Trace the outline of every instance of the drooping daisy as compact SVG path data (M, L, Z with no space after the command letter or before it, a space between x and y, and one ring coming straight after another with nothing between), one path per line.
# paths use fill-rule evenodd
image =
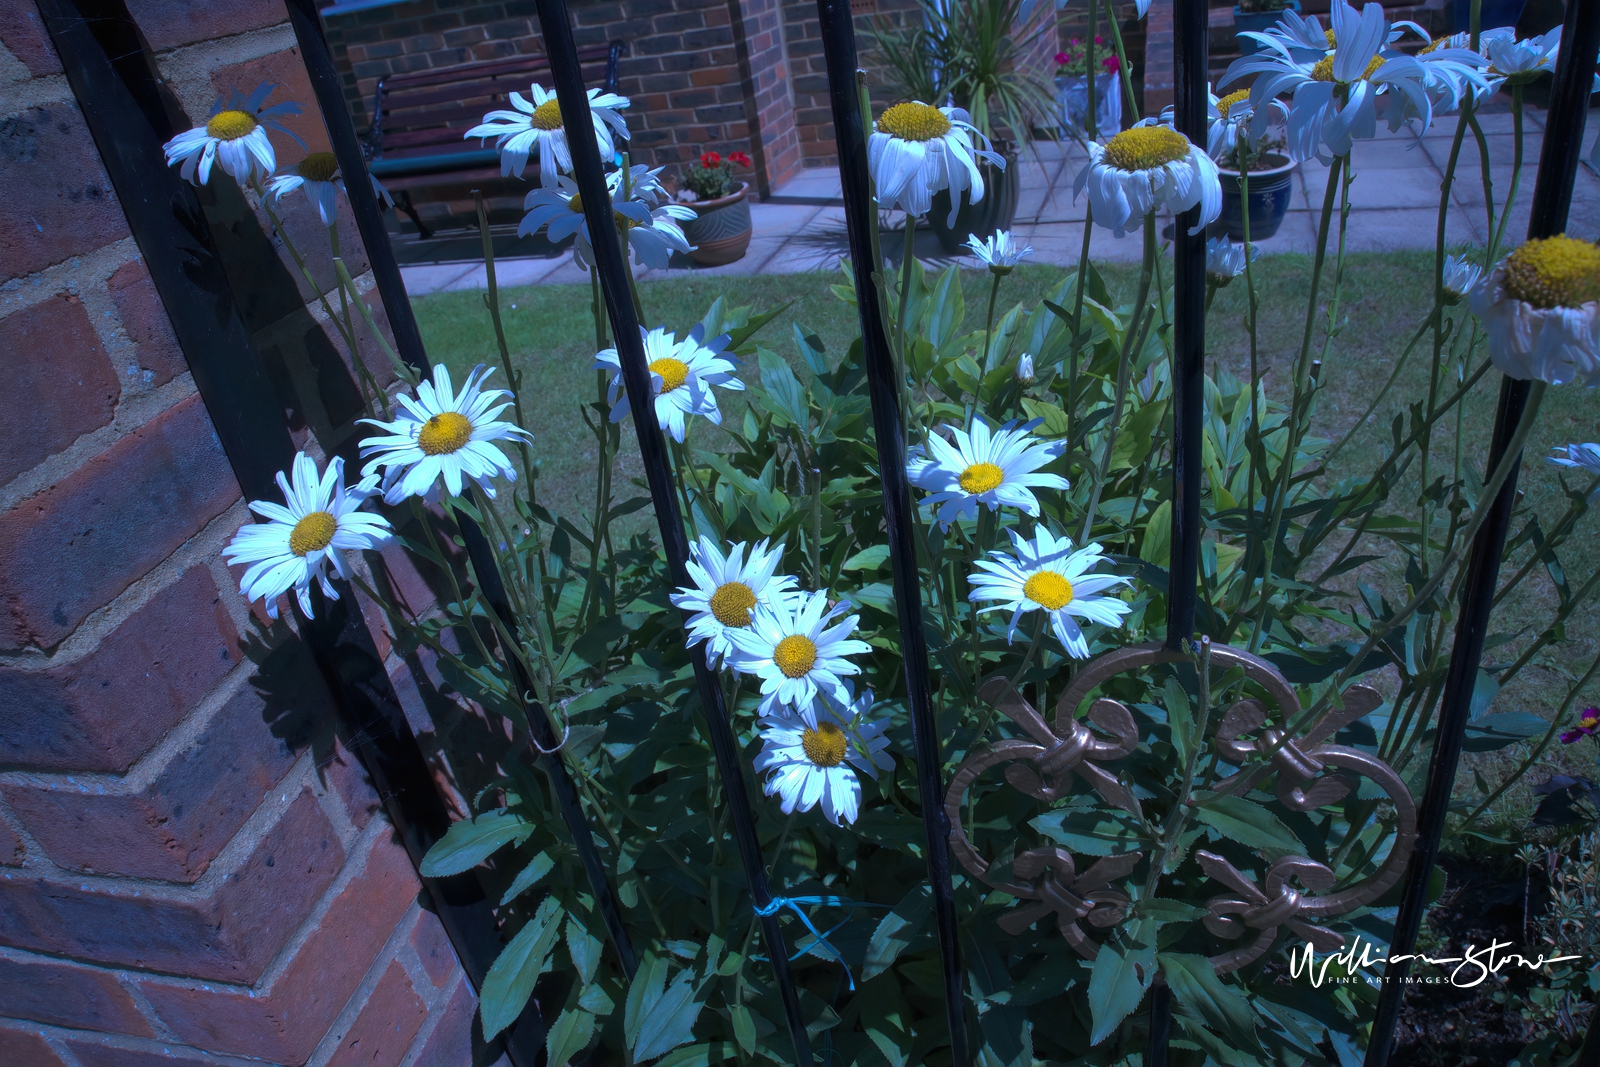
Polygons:
M1547 462L1557 466L1584 470L1600 478L1600 443L1573 443L1563 447L1558 446L1553 449L1557 454L1547 458ZM1591 504L1600 498L1600 486L1587 498Z
M1589 707L1583 711L1575 728L1565 731L1560 735L1560 739L1563 744L1573 744L1585 737L1600 735L1600 709Z
M735 376L736 364L723 353L730 338L725 334L705 341L703 325L696 324L681 342L673 334L660 327L648 331L640 327L654 394L657 420L677 442L684 441L687 415L699 415L720 426L721 416L713 386L741 392L746 386ZM630 415L619 354L615 347L598 352L593 368L612 371L607 401L612 405L610 420L618 423Z
M336 159L331 152L310 153L292 168L271 178L266 191L277 201L297 189L303 190L308 201L316 207L323 225L332 226L337 216L337 193L345 192L345 184ZM393 198L374 176L369 175L373 190L381 202L393 207Z
M1086 659L1090 654L1077 618L1114 628L1121 625L1121 617L1132 610L1131 605L1103 591L1119 585L1131 585L1131 579L1119 575L1090 573L1103 559L1101 546L1092 543L1075 551L1070 537L1055 538L1041 524L1033 541L1008 528L1014 552L997 551L974 565L981 571L970 576L972 603L997 602L979 611L1011 610L1007 640L1013 639L1024 612L1045 611L1060 643L1073 658Z
M1600 269L1600 249L1588 242L1562 235L1546 239L1531 239L1512 253L1481 280L1472 295L1472 309L1487 329L1490 358L1503 373L1518 379L1537 379L1556 385L1579 379L1589 386L1600 384Z
M1206 246L1206 274L1208 283L1218 288L1226 287L1232 280L1245 272L1247 261L1247 247L1243 244L1235 245L1228 236L1208 239ZM1248 248L1248 261L1252 262L1259 256L1259 248L1251 244Z
M1087 184L1096 223L1109 227L1119 237L1162 205L1178 214L1198 204L1201 208L1199 220L1190 233L1198 233L1221 214L1221 190L1216 163L1203 151L1170 126L1147 120L1114 136L1103 145L1091 141L1087 146L1090 159L1075 178L1074 196L1080 195Z
M1004 230L998 230L990 237L980 240L976 234L969 234L965 245L985 264L993 274L1002 276L1011 273L1021 259L1034 254L1034 249L1030 246L1018 247L1011 234Z
M846 657L870 652L870 645L851 638L860 617L852 614L839 618L848 608L847 600L828 608L826 592L796 592L783 601L758 606L752 612L750 626L724 631L734 647L727 663L736 670L762 679L762 715L771 715L778 707L786 707L815 729L818 720L815 708L819 692L845 704L851 699L842 678L860 673L860 668Z
M435 365L433 379L419 384L416 397L398 395L396 420L360 419L384 432L361 442L361 458L373 457L363 466L363 475L381 470L384 474L385 501L392 505L412 496L432 498L442 477L446 490L453 496L461 495L464 479L473 482L491 499L497 495L491 479L501 475L514 482L517 473L510 459L494 442L502 440L532 440L532 434L509 422L496 421L496 416L511 405L509 390L486 390L481 387L493 370L478 364L468 377L459 393L453 391L449 369L443 363Z
M953 444L934 433L928 436L926 451L920 446L914 447L907 454L907 472L912 484L930 493L922 502L934 510L938 522L947 527L958 519L977 516L980 505L987 505L992 512L1002 505L1013 506L1034 517L1040 513L1032 488L1069 489L1069 482L1059 475L1038 473L1039 469L1064 454L1066 442L1034 439L1029 432L1039 424L1038 420L1021 425L1011 421L994 432L979 419L966 431L950 427Z
M750 627L752 611L760 605L786 601L799 584L793 576L774 574L781 559L781 546L769 550L765 539L748 548L743 542L732 545L725 556L711 539L702 537L690 546L688 569L694 584L670 595L673 605L692 614L688 622L689 646L704 641L707 664L714 669L734 650L727 631Z
M181 177L197 186L207 184L214 163L219 163L224 171L240 183L249 184L256 178L271 175L276 167L275 153L267 134L269 129L283 133L305 148L305 142L281 124L280 118L300 114L302 110L297 103L286 101L264 108L265 99L278 87L276 83L263 83L246 99L236 88L226 103L219 97L206 124L181 133L164 145L167 165L182 162Z
M945 188L950 191L951 209L948 224L953 226L963 192L969 190L969 202L981 202L986 191L980 160L1003 169L1004 158L991 150L989 140L972 125L967 111L954 107L937 107L916 101L891 106L878 119L869 140L869 168L876 187L880 208L902 210L914 217L926 214L931 208L933 194Z
M1505 85L1528 84L1544 73L1554 71L1559 57L1562 27L1558 26L1544 34L1520 40L1516 40L1514 30L1486 31L1480 34L1480 48L1489 62L1491 73Z
M782 797L781 810L786 814L808 811L820 803L825 817L835 825L853 823L859 813L861 790L857 770L875 778L879 770L893 770L893 759L886 751L888 718L873 721L867 718L874 699L870 690L852 701L847 687L842 705L826 699L812 722L785 711L777 711L761 720L762 750L752 764L757 773L772 772L764 784L765 795Z
M652 269L667 269L672 253L693 251L678 222L695 216L694 210L684 205L635 198L625 195L614 173L608 176L614 218L619 234L625 235L628 247L639 264ZM552 185L535 189L526 196L524 206L529 209L519 227L519 236L527 236L545 229L551 243L559 243L575 233L574 260L587 270L593 259L593 249L581 197L573 180L563 175ZM652 197L656 194L647 186L645 193Z
M243 526L224 550L228 562L249 564L240 582L240 592L248 601L263 600L270 618L279 618L278 598L293 590L305 615L314 616L310 591L314 579L329 599L339 598L326 570L330 561L343 579L351 576L344 551L381 548L392 539L392 527L382 515L358 510L367 499L378 494L376 477L367 478L351 489L345 488L343 458L334 457L320 476L313 458L298 452L291 467L292 482L280 471L276 477L286 502L252 501L248 507L265 521Z
M485 114L483 123L466 131L463 139L496 137L496 148L501 151L502 175L522 177L530 154L534 154L540 166L541 184L553 186L559 174L571 172L573 168L571 151L556 94L535 83L530 88L531 102L515 90L509 94L514 110L495 110ZM630 135L620 111L630 105L628 98L594 88L587 90L593 128L602 162L610 162L616 154L616 139L628 140Z
M1495 92L1500 81L1487 68L1489 64L1483 53L1470 49L1470 34L1460 34L1431 40L1416 54L1415 59L1420 66L1424 85L1431 95L1435 112L1456 109L1464 99L1485 99ZM1425 39L1428 35L1413 23L1405 22L1397 25L1413 29Z
M1242 141L1247 149L1253 150L1260 137L1252 132L1253 109L1249 89L1241 89L1220 98L1213 92L1208 92L1207 155L1220 166L1236 167L1239 146ZM1275 117L1281 122L1287 122L1287 110L1281 101L1274 100L1268 103ZM1160 120L1163 124L1174 125L1176 112L1175 106L1169 105L1161 111Z
M1482 273L1482 268L1466 256L1447 255L1442 273L1442 284L1444 303L1453 306L1458 304L1469 295L1477 284Z

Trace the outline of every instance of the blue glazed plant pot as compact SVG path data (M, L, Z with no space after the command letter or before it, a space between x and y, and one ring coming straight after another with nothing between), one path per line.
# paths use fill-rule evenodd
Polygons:
M1251 170L1248 181L1249 205L1249 238L1252 243L1272 237L1280 227L1292 199L1294 163L1284 156L1268 153L1263 162L1269 165L1260 170ZM1238 172L1218 168L1222 194L1222 209L1220 219L1232 240L1245 240L1245 203L1240 191Z
M1516 26L1526 5L1526 0L1482 0L1480 12L1480 30ZM1471 0L1452 0L1451 7L1452 32L1462 33L1470 31Z
M1291 0L1284 9L1272 11L1246 12L1236 5L1233 9L1235 33L1264 31L1275 25L1283 16L1286 9L1298 13L1302 10L1299 0ZM1257 42L1248 37L1238 37L1238 43L1241 55L1248 55L1257 51Z

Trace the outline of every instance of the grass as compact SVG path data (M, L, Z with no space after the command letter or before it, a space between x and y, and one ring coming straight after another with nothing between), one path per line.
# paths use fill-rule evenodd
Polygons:
M551 509L571 513L590 507L596 449L578 407L596 398L600 386L592 367L595 339L587 286L544 286L501 291L508 343L524 381L524 395L541 465L540 497ZM1335 340L1321 374L1316 433L1342 437L1381 389L1404 346L1431 306L1432 253L1352 253L1346 260ZM733 305L790 306L763 332L767 345L795 359L788 337L794 322L821 336L830 352L841 352L858 333L855 311L829 291L841 275L814 273L733 278L673 277L640 285L647 321L681 332L697 321L720 294ZM1258 260L1256 272L1260 301L1258 361L1271 392L1285 397L1303 338L1311 272L1309 256L1281 255ZM1554 468L1540 461L1552 446L1598 438L1592 392L1570 386L1550 389L1528 447L1520 481L1525 503L1549 524L1566 506ZM499 361L482 292L432 294L413 301L430 354L455 368ZM1532 666L1496 703L1496 711L1529 710L1548 716L1597 650L1592 634L1598 613L1582 608L1568 623L1569 642L1552 650L1546 665ZM1427 397L1432 340L1424 339L1395 383L1389 398L1337 459L1335 476L1372 470L1388 448L1390 422L1409 402ZM1211 362L1245 378L1249 368L1243 279L1219 293L1208 317L1207 348ZM1472 470L1483 471L1500 377L1491 371L1463 404L1462 463ZM1555 588L1538 567L1495 615L1494 633L1514 633L1547 616ZM1018 302L1032 307L1062 280L1060 267L1022 267L1002 284L1000 311ZM1580 535L1563 553L1574 589L1600 562L1589 538ZM981 317L988 297L989 275L965 270L960 278L970 321ZM1101 266L1113 294L1131 300L1138 267L1118 264ZM1449 474L1454 463L1454 420L1436 435L1434 472ZM625 427L617 485L641 474L630 424ZM1325 320L1320 312L1312 335L1313 357L1322 355ZM1391 503L1415 501L1419 487L1397 484ZM725 417L739 419L743 400L723 393ZM1565 767L1578 753L1557 752L1553 764ZM695 440L703 446L715 443L700 429ZM1331 263L1322 294L1331 290Z

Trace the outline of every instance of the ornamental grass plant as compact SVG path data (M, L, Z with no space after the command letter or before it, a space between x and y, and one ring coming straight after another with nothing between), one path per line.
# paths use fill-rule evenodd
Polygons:
M633 285L652 393L690 550L689 584L673 584L639 484L622 361L597 280L559 342L582 355L557 372L512 358L527 330L492 283L482 300L493 346L435 333L451 356L425 378L395 357L396 389L363 378L370 428L359 473L305 454L229 551L249 563L245 595L315 614L333 566L381 606L398 649L428 655L450 695L511 739L504 749L462 754L456 772L472 810L427 856L425 876L477 871L498 902L507 942L480 990L483 1034L496 1036L537 996L553 1063L795 1063L773 952L790 953L801 1018L818 1056L850 1065L951 1063L926 866L926 823L949 814L961 836L955 891L966 1010L978 1063L1138 1063L1148 1040L1143 1005L1158 974L1174 997L1174 1063L1334 1064L1360 1054L1378 992L1363 979L1319 988L1284 980L1284 949L1389 940L1408 797L1419 792L1454 631L1464 555L1511 463L1487 470L1473 429L1503 372L1535 383L1510 452L1534 437L1546 391L1563 397L1600 377L1595 326L1600 254L1576 235L1516 246L1505 229L1518 189L1492 206L1490 246L1446 254L1449 194L1479 103L1510 83L1470 41L1402 55L1380 7L1334 3L1332 31L1292 17L1229 77L1257 73L1249 108L1217 113L1216 123L1264 123L1285 90L1289 152L1330 161L1313 257L1280 261L1219 240L1209 249L1207 302L1234 346L1206 372L1198 632L1183 654L1096 681L1089 665L1164 641L1172 564L1172 266L1158 220L1193 208L1204 227L1220 200L1213 154L1157 120L1091 141L1076 183L1095 224L1142 243L1137 267L1105 271L1084 252L1070 270L1029 269L1017 241L978 242L984 274L846 261L829 298L743 304L696 280L671 297ZM1566 662L1549 717L1496 699L1582 644L1567 626L1600 581L1588 540L1600 449L1572 448L1536 468L1506 546L1502 597L1549 588L1490 640L1468 744L1481 752L1518 746L1523 762L1463 795L1453 830L1482 833L1511 785L1570 727L1600 661ZM1419 257L1407 334L1352 324L1354 262L1343 240L1370 114L1396 124L1452 124L1456 131L1434 254ZM888 327L917 508L914 529L945 811L921 803L889 546L853 282L865 268ZM879 208L923 215L935 191L980 200L986 123L934 98L880 116L870 146ZM558 107L535 85L531 104L485 117L513 172L537 150L544 186L528 194L532 228L568 225L581 263L594 261ZM617 241L639 262L685 243L657 174L622 157L609 177ZM267 113L256 97L172 150L195 180L239 180L270 208L272 161L228 148ZM374 549L393 541L439 581L439 602L424 609L389 596ZM757 910L733 835L746 789L775 900ZM355 319L372 315L343 268L334 217L327 252L342 283L324 307L354 354ZM730 718L738 777L721 775L696 664L712 669ZM1337 751L1296 779L1277 756L1320 723ZM606 98L582 136L625 145L627 100ZM1329 402L1337 366L1359 357L1365 387ZM1595 985L1563 979L1561 1011L1591 1011ZM604 911L609 893L639 965L630 977ZM553 485L540 463L582 455L589 473ZM583 832L567 822L559 782L571 781ZM757 935L774 914L789 934L781 948ZM1552 941L1586 925L1547 924Z

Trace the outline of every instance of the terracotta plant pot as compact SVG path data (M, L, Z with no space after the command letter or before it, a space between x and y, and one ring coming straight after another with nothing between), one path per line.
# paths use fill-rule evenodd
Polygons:
M683 222L682 228L691 245L696 246L688 254L693 261L704 266L716 266L735 262L745 255L751 238L753 226L747 194L749 183L740 183L736 191L717 199L693 202L688 205L696 211L698 217Z
M1269 152L1263 159L1263 169L1250 171L1248 184L1250 236L1252 242L1273 236L1281 224L1291 201L1294 163L1285 156ZM1220 220L1233 240L1244 240L1244 205L1237 172L1219 168L1219 179L1223 196Z

